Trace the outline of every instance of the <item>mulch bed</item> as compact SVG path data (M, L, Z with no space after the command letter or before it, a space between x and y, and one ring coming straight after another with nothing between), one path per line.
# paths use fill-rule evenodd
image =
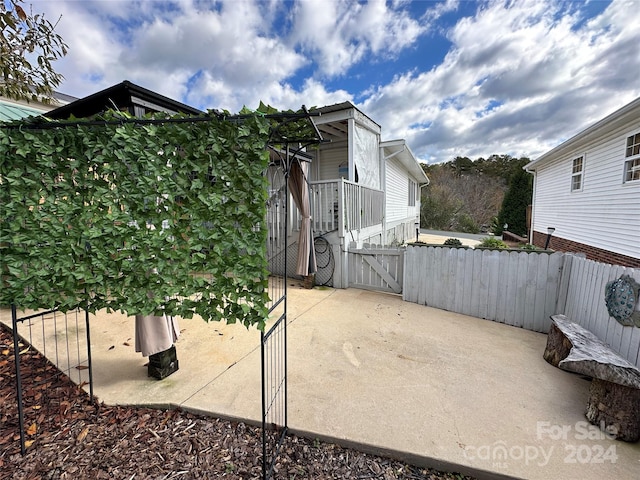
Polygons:
M23 342L19 346L24 397L27 455L21 456L15 373L13 338L4 326L0 325L0 480L9 479L204 479L217 478L240 479L261 479L262 438L261 429L248 425L180 411L108 406L91 402L89 396L31 347ZM461 479L474 480L469 477L422 468L326 443L288 435L277 461L274 478L291 479Z

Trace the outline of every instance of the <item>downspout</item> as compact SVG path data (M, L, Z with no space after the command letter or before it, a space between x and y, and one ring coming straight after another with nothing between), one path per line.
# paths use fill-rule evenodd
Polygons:
M537 180L537 173L535 169L531 169L525 168L525 171L532 174L534 178L533 179L532 205L531 214L531 224L529 234L529 244L533 245L534 236L534 232L536 203L535 198L536 198Z

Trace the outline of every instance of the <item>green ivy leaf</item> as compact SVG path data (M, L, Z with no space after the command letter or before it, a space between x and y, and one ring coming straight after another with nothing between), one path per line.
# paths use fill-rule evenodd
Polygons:
M274 124L261 113L237 123L211 116L211 122L150 124L141 127L131 123L95 127L81 122L75 127L35 130L4 129L0 123L0 204L7 206L0 215L0 244L3 260L1 304L15 303L23 308L72 308L88 306L89 311L101 309L137 314L164 312L186 318L199 315L207 321L223 320L264 327L268 312L266 242L266 179L264 175L269 159L265 147ZM122 112L106 112L102 119L122 119Z

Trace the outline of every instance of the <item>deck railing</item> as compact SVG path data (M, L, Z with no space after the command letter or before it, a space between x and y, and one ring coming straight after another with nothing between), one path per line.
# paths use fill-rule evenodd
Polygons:
M384 191L373 189L342 179L337 180L310 182L311 200L311 213L314 232L318 234L337 230L340 237L344 237L347 232L381 224L383 219L384 201ZM294 205L292 215L292 224L295 230L299 228L300 216Z

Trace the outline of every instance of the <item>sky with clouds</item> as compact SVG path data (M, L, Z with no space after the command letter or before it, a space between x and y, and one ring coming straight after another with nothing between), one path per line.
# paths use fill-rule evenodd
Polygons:
M534 158L640 96L640 0L586 1L540 0L487 1L327 0L185 0L181 1L81 0L27 0L35 12L44 12L52 22L62 15L57 29L69 47L69 55L54 65L66 78L58 90L80 98L126 79L201 109L215 108L237 112L245 105L253 109L262 101L282 109L327 105L350 100L382 127L382 140L405 138L420 161L430 163L450 160L458 155L475 158L495 153Z

